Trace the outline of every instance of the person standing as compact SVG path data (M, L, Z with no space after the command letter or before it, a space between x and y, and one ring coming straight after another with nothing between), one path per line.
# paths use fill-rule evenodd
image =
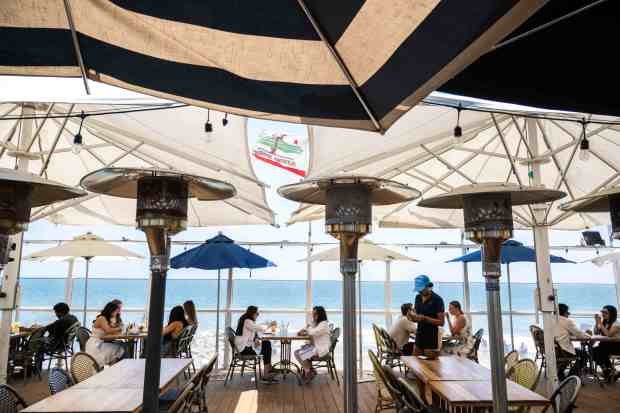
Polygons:
M403 355L408 356L413 355L414 343L409 341L411 335L416 333L417 329L417 325L413 320L415 314L412 303L405 303L401 305L401 317L394 323L389 332L390 337L393 339Z
M445 309L444 300L437 294L433 290L433 284L427 275L420 275L415 278L415 284L414 291L418 293L415 298L414 308L416 313L411 319L417 323L416 339L414 350L414 355L419 355L424 354L425 350L438 350L440 347L440 341L439 328L445 324Z

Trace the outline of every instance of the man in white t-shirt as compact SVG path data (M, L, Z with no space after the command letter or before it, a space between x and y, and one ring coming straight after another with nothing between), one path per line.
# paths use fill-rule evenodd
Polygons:
M389 334L395 342L403 355L412 355L413 353L414 343L409 341L410 336L416 332L417 326L415 322L411 320L413 313L413 303L406 303L401 306L401 316L392 326L389 332Z
M566 304L560 303L558 306L559 314L557 328L555 336L557 344L560 348L560 354L556 355L559 357L565 356L565 358L573 356L578 356L577 364L573 369L578 369L584 355L580 353L582 351L577 349L576 350L570 338L589 338L589 335L580 330L577 326L574 320L569 318L570 314L568 306ZM563 378L564 374L564 370L567 366L558 365L558 376ZM576 372L571 369L571 373Z

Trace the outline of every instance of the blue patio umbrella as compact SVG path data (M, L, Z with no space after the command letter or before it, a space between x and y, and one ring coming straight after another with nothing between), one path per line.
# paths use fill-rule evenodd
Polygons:
M220 269L244 268L253 269L277 266L273 262L242 247L237 244L231 239L225 236L220 233L216 236L208 240L204 243L180 254L171 259L171 267L176 269L181 268L194 268L206 270L218 270L217 299L216 326L216 354L219 354L219 329L220 307L220 288L221 278Z
M512 317L512 301L510 277L510 263L517 262L536 262L536 253L534 249L526 246L519 242L514 240L507 240L502 244L501 255L500 259L502 264L506 264L507 272L509 311L512 349L514 349L513 318ZM481 251L479 250L453 259L446 262L481 262ZM570 263L575 264L575 262L555 255L550 255L550 263Z

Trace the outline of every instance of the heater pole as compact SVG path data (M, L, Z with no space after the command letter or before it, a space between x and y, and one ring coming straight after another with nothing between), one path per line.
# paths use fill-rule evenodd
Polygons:
M358 243L357 237L349 238L343 236L340 240L340 254L341 272L343 276L343 330L345 333L343 336L343 367L344 397L344 413L358 413L357 386L356 339L356 321L355 317L356 309L356 276L358 269L357 251Z
M161 362L160 354L164 312L166 280L170 251L170 241L169 236L166 236L166 246L164 255L157 255L151 256L151 283L149 317L148 330L148 338L145 343L146 351L146 362L144 380L143 407L143 412L155 412L159 411L159 389Z

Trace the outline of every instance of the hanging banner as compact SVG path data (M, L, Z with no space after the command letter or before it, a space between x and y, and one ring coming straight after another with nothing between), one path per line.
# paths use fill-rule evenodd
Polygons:
M288 135L283 133L270 133L262 131L259 135L258 139L253 149L253 156L259 160L269 164L286 170L302 177L305 177L306 173L304 169L305 159L305 143L302 143L302 138Z

